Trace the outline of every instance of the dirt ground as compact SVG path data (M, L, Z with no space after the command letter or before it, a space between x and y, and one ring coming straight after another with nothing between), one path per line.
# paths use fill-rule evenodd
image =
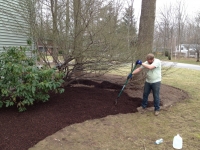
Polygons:
M64 128L65 127L75 123L80 123L91 119L102 118L111 115L131 113L137 112L137 107L139 107L141 103L142 93L143 92L142 88L137 88L133 86L127 86L122 94L118 100L118 104L114 106L114 102L122 87L122 86L126 79L122 77L118 76L105 76L102 78L98 78L98 80L79 80L79 82L75 82L69 86L65 88L65 92L62 94L57 94L51 93L49 102L37 104L36 105L29 107L27 111L22 113L19 113L16 108L0 109L0 127L1 131L0 138L0 144L1 150L26 150L45 138ZM166 109L176 102L183 100L188 97L187 93L179 89L162 84L160 93L161 105L161 109ZM149 98L149 102L148 107L151 112L153 109L153 99L151 94Z

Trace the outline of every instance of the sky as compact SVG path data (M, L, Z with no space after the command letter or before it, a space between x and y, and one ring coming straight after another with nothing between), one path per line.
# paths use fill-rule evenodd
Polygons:
M188 17L193 18L199 11L200 13L200 0L157 0L156 5L156 14L158 15L159 10L163 8L165 6L169 5L171 2L172 6L177 4L177 2L182 1L180 2L184 2L186 11L187 11L188 15ZM140 15L141 9L141 1L143 0L127 0L130 1L134 1L133 5L134 5L135 12L135 16L137 19L138 24L139 22Z

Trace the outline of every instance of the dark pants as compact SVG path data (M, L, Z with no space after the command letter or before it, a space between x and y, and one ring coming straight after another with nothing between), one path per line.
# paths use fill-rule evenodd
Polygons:
M151 83L145 82L144 89L143 97L142 106L144 108L146 108L148 103L148 97L152 89L153 94L155 111L159 111L160 109L160 97L159 99L160 88L161 82Z

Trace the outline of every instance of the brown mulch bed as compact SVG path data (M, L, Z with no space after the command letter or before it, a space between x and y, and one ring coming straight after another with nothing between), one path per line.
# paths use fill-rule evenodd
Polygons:
M28 110L22 113L19 113L16 108L0 109L0 127L1 131L0 138L0 150L26 150L34 145L41 140L50 135L65 127L75 123L80 123L86 120L100 118L110 115L115 115L120 113L124 113L122 114L137 112L136 108L140 106L141 102L141 98L137 97L130 97L125 93L123 92L118 101L118 106L113 105L116 98L121 89L121 86L107 82L107 81L100 83L88 81L80 81L78 85L73 83L71 87L65 87L65 92L62 94L50 94L51 98L48 102L44 103L37 104L28 108ZM153 102L149 102L149 106L153 106ZM82 84L86 85L88 86L79 86Z

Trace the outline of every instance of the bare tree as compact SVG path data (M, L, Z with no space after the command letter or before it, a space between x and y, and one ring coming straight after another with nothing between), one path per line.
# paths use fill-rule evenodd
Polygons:
M52 42L52 55L54 59L55 62L58 56L58 47L57 43L59 43L56 41L60 40L58 38L59 34L58 36L59 33L58 28L58 0L50 0L51 8L50 6L51 12L53 25L53 29L51 30L53 30L52 37L53 37Z
M121 19L123 9L123 5L121 3L111 0L107 1L99 0L44 0L19 0L20 9L20 15L23 16L30 28L30 32L28 33L36 45L39 63L47 67L52 67L57 66L60 71L64 71L66 75L66 82L76 78L83 77L88 74L90 75L101 75L114 68L116 71L119 66L127 62L133 61L132 51L127 48L129 45L132 50L134 41L135 34L133 8L131 7L126 10L129 14L129 34L127 37L127 28L123 28L122 25L123 19ZM5 0L9 4L10 0ZM23 31L21 27L21 31Z
M200 52L200 34L199 36L200 30L200 12L195 18L194 26L195 25L193 32L194 30L193 35L193 42L194 42L197 55L197 60L195 61L199 62Z
M171 55L171 59L172 57L173 52L176 60L176 54L181 54L181 52L180 45L183 43L187 43L187 35L185 34L190 34L186 32L187 23L186 20L187 17L186 8L184 1L176 1L176 5L171 5L173 4L167 5L166 5L160 10L159 11L159 16L157 19L157 26L156 31L155 33L157 38L160 43L162 43L161 49L169 51L170 49ZM174 51L176 51L176 46L178 46L178 53Z
M136 44L137 40L136 29L136 21L133 19L135 19L134 14L133 4L134 4L132 0L131 3L131 4L126 8L125 9L124 17L123 18L124 22L122 22L125 28L126 26L127 30L127 35L128 41L127 46L128 44L128 49L131 53L132 59L131 69L133 68L135 59L137 58L135 57L136 51Z
M175 52L175 36L176 38L175 30L176 32L175 23L175 17L176 19L174 12L175 12L174 9L171 4L169 5L164 5L164 7L159 10L159 17L157 18L155 32L155 48L161 52L163 53L168 52L169 58L172 58L172 54L174 50Z
M184 27L187 15L186 13L186 9L184 1L177 1L177 5L175 6L176 8L176 13L175 11L176 16L177 30L177 41L176 39L179 51L180 54L181 51L180 46L182 41L182 37L184 32Z
M190 49L192 49L194 44L193 41L194 43L194 37L195 33L194 35L195 26L194 23L191 22L191 20L187 20L187 24L185 26L185 37L184 35L185 39L184 37L184 43L186 43L186 46L185 44L187 51L188 49L187 56L188 57L190 57L190 52L191 54Z
M70 69L66 72L77 72L77 70L81 69L83 74L78 74L82 76L87 72L99 72L100 74L109 71L109 69L114 67L113 61L120 63L131 61L130 52L125 49L127 45L127 41L123 41L124 35L116 31L119 29L120 19L119 15L121 10L120 4L116 3L112 1L104 2L100 0L98 1L93 0L85 1L65 1L69 9L63 10L62 1L58 0L57 3L58 10L56 19L58 19L57 24L58 34L55 32L58 37L56 41L59 48L59 52L64 53L65 56L62 54L63 59L54 58L56 63L62 60L62 67L67 67ZM37 38L45 40L41 43L45 43L46 38L53 40L55 35L50 31L54 31L54 26L51 20L53 20L52 14L47 10L52 7L52 3L41 4L44 8L44 4L46 8L46 17L43 17L43 27L39 27L44 29L47 37ZM66 30L61 30L62 25L61 24L66 23ZM66 13L66 21L59 21ZM68 41L68 48L66 48L66 41ZM66 38L62 38L65 37L62 33L66 33ZM47 58L46 56L41 58Z

